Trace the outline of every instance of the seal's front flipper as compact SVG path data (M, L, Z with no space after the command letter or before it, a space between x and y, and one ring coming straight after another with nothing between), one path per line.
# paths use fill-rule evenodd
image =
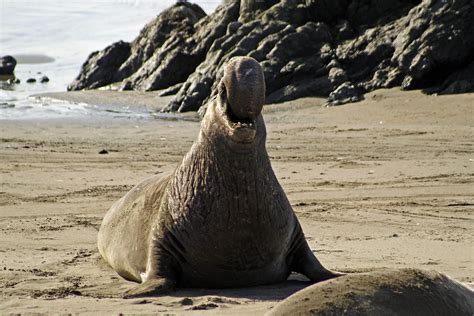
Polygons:
M174 288L174 282L169 279L161 278L156 279L150 279L133 288L128 290L123 294L123 298L133 298L142 297L157 296L165 294L171 292Z
M316 257L314 255L305 240L304 243L300 247L294 254L292 262L291 270L297 272L301 273L307 277L314 282L318 282L341 276L342 274L331 271L323 267Z
M344 275L343 273L335 272L329 270L324 267L318 260L313 253L309 247L305 238L301 230L297 234L297 235L293 244L293 248L290 254L290 258L289 262L291 262L290 267L291 271L295 271L304 275L314 282L318 282L334 278L340 276Z

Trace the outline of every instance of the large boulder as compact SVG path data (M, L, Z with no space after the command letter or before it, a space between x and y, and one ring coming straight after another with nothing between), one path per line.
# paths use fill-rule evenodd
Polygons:
M74 90L91 89L98 88L113 83L115 74L124 61L127 59L130 54L130 44L122 41L119 41L107 47L101 51L96 51L90 54L87 60L83 65L79 76L68 86L68 90Z
M169 54L170 50L179 50L184 45L184 41L194 32L194 25L207 14L197 5L185 2L180 2L165 10L143 28L137 38L131 43L118 42L100 51L92 53L82 67L79 76L69 85L68 90L93 89L129 78L121 85L126 89L133 88L137 90L153 90L184 81L197 65L185 63L181 60L182 65L181 69L175 69L171 74L166 72L166 67L160 67L165 73L155 72L157 68L171 60L163 61ZM165 82L161 84L159 79L164 77Z
M401 29L394 41L395 50L391 60L397 66L405 76L402 83L402 87L408 89L419 89L441 84L449 75L466 66L473 61L474 55L474 4L472 0L455 0L451 1L433 0L427 0L411 10L405 19L407 26Z
M146 91L164 89L163 94L177 94L164 111L196 111L214 95L225 64L231 57L241 55L251 56L260 62L264 70L267 88L267 102L280 102L306 96L326 96L333 105L361 100L364 93L376 89L400 86L406 89L423 89L428 93L461 93L474 91L473 59L474 55L474 2L467 0L273 0L266 1L247 0L225 0L209 17L198 6L185 2L181 2L163 12L143 29L139 36L131 45L130 51L124 59L115 59L113 64L97 65L97 60L90 57L71 89L93 88L116 81L122 81L121 88ZM93 76L94 70L102 74ZM97 57L105 55L103 50Z

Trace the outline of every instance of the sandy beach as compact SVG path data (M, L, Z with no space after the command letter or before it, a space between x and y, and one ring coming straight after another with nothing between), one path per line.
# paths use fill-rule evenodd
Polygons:
M413 267L439 271L472 286L474 279L474 199L473 94L442 96L427 96L418 91L406 92L393 89L376 91L365 95L365 101L337 107L323 107L325 99L307 98L264 107L264 115L268 131L267 148L275 171L302 225L310 246L326 267L343 272L356 272L376 269ZM119 277L101 258L96 247L97 230L107 209L138 182L148 176L172 170L191 146L199 129L199 120L110 118L7 120L0 122L0 310L4 313L160 313L249 314L262 315L279 301L308 285L300 275L293 275L284 284L240 289L180 289L168 297L124 300L119 296L134 284ZM150 99L159 108L166 104L166 99ZM136 94L127 98L143 100ZM137 102L147 108L148 101ZM94 103L100 95L88 101Z

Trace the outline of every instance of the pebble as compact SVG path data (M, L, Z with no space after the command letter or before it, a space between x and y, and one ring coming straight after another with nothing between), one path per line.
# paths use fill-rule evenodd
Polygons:
M184 298L180 301L181 305L186 306L193 305L194 303L192 299L188 298Z

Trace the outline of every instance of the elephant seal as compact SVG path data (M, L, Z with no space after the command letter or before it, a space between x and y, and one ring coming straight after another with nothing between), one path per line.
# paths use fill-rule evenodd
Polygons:
M285 194L273 172L265 146L266 132L264 120L261 114L265 96L265 83L262 69L256 60L248 57L237 57L230 60L219 83L217 96L211 100L202 122L198 137L175 171L167 176L155 176L141 182L111 207L104 217L98 236L98 247L102 256L118 274L126 279L142 283L124 293L124 298L164 294L176 287L222 288L227 287L253 286L281 282L287 279L291 271L300 272L315 282L332 278L339 275L323 267L309 248L299 223Z
M425 271L417 269L394 269L351 274L335 279L313 285L294 294L276 305L266 316L292 315L415 315L460 315L474 315L474 292L469 288L443 274L433 271Z

